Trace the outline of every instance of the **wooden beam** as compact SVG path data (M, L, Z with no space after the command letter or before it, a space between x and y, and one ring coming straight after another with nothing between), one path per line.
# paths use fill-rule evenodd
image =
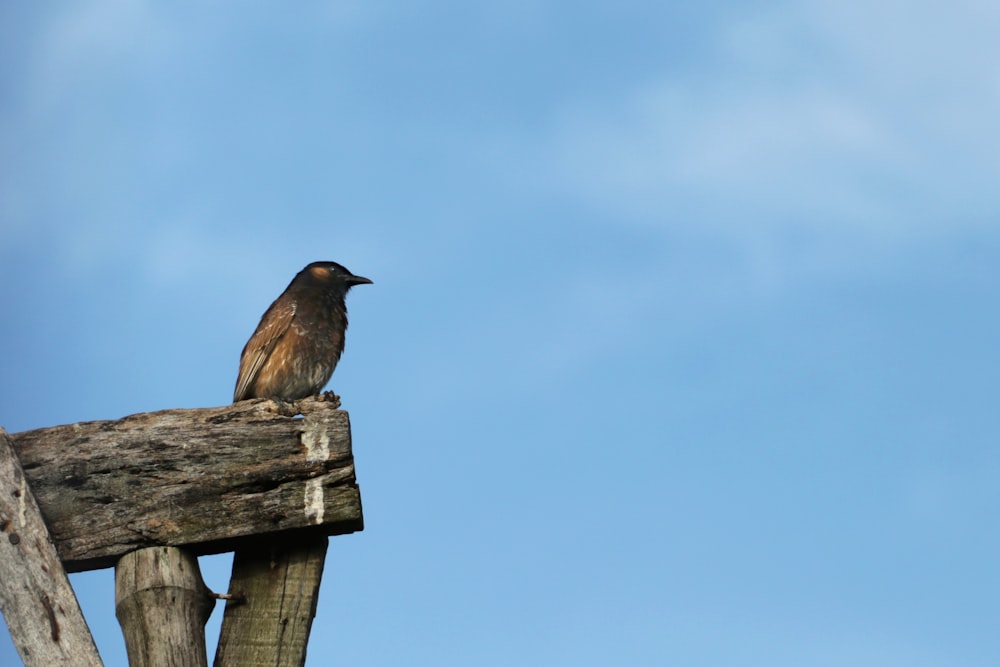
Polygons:
M124 635L130 667L208 667L204 627L216 602L202 579L196 556L174 547L151 547L132 552L121 558L115 568L115 590L116 612Z
M0 428L0 607L15 645L26 667L49 667L53 665L71 665L83 667L100 667L102 663L90 632L48 532L30 485L16 456L13 444L6 431Z
M86 422L13 434L15 448L67 571L78 571L112 566L125 553L148 546L182 546L195 555L234 550L264 534L277 541L302 532L325 536L359 531L363 526L360 494L356 483L348 414L324 398L310 398L290 404L261 399L217 408L169 410L140 414L113 421Z

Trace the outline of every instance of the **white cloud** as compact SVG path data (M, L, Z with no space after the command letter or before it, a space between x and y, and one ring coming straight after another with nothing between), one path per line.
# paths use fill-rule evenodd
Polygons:
M623 207L629 215L677 224L691 224L693 211L704 211L701 222L731 226L755 212L813 222L831 217L868 217L874 203L859 181L881 151L881 159L897 162L892 139L863 108L833 91L819 89L776 92L717 90L691 91L667 84L638 92L627 107L604 117L572 120L556 142L557 161L575 187ZM721 214L743 212L739 219L730 219Z
M969 4L952 7L899 5L858 16L858 6L817 2L795 11L786 7L719 25L714 57L703 71L660 77L607 104L586 103L562 111L547 149L557 177L570 192L632 219L661 226L701 226L729 233L772 228L822 228L891 236L979 224L995 208L994 185L1000 176L1000 134L994 121L1000 109L1000 79L993 65L1000 52L979 25L996 22L996 11Z

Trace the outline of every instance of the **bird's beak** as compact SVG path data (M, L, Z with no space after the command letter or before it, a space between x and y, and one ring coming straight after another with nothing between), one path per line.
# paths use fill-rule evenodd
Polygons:
M347 279L348 284L351 286L362 284L373 284L373 281L365 277L353 275Z

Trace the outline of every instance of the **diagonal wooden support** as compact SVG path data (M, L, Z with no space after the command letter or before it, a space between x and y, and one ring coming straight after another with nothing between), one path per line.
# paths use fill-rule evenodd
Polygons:
M102 663L90 632L51 539L33 493L27 481L8 434L0 427L0 606L19 654L27 667L50 667L54 665L71 665L83 667L100 667Z
M241 549L235 554L229 592L244 597L244 601L229 601L225 610L214 667L303 667L306 656L307 642L315 613L329 539L320 535L279 543L261 544L255 547Z

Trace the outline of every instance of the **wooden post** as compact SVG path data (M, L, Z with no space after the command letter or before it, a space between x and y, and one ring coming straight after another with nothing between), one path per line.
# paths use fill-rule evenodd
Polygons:
M207 667L207 660L204 627L214 606L214 600L202 579L197 558L175 547L151 547L127 554L118 561L115 574L116 595L116 613L124 634L130 667Z
M228 602L223 622L214 667L302 667L305 663L307 643L316 608L328 541L325 536L314 536L308 538L261 545L236 551L229 594L245 597L245 602L235 600Z
M26 667L50 667L54 665L71 665L83 667L102 667L102 661L51 539L31 489L6 431L0 428L0 605L14 643Z

